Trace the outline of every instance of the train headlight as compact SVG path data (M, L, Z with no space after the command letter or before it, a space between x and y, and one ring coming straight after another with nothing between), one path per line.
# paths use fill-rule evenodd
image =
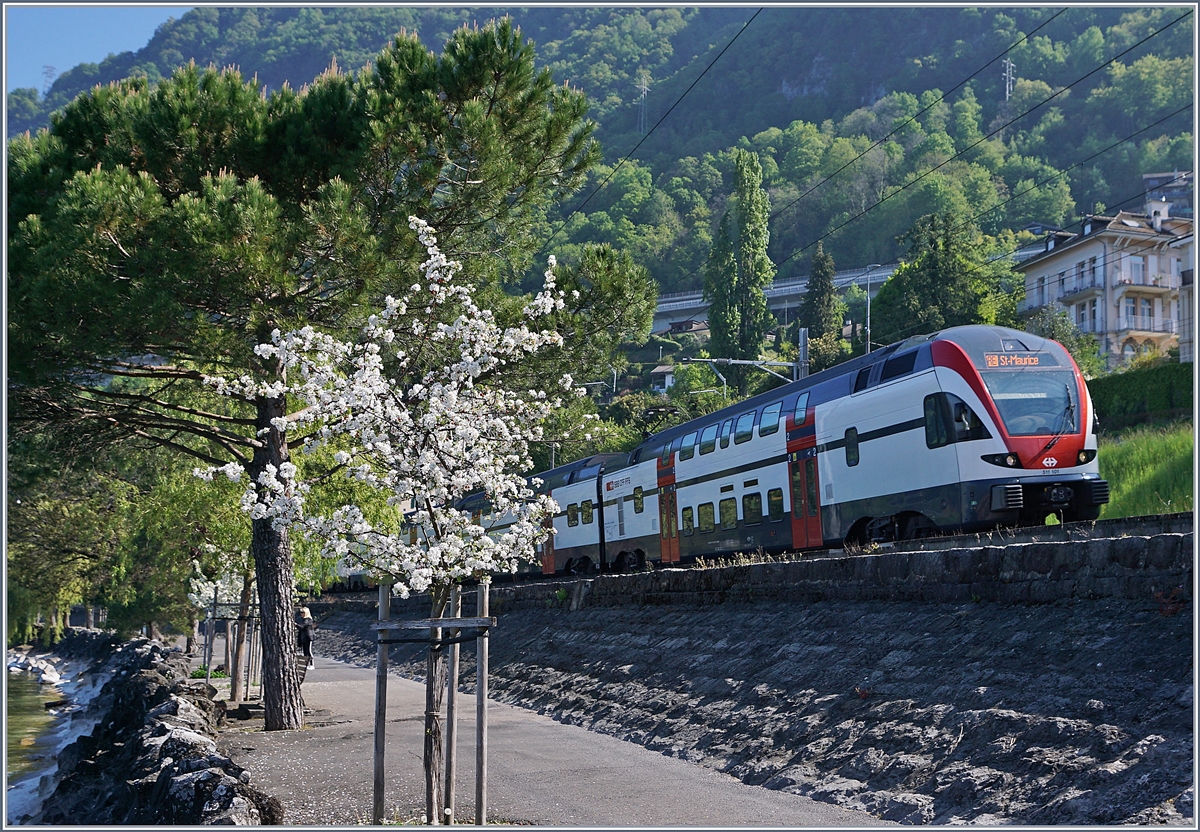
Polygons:
M1009 468L1018 468L1022 467L1019 459L1015 453L1007 453L983 455L980 459L991 464Z
M1081 465L1086 464L1095 459L1097 452L1095 449L1084 449L1079 452L1078 457L1078 464Z

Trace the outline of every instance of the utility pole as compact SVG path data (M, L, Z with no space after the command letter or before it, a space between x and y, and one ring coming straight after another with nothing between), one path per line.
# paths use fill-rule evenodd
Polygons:
M640 74L637 87L640 91L640 100L638 122L638 133L643 135L646 131L646 102L650 81L649 73L643 70Z
M808 376L809 361L808 350L808 327L798 327L797 346L798 349L797 360L793 368L794 381Z
M1002 62L1002 75L1005 85L1005 101L1009 101L1013 89L1015 73L1015 65L1011 60L1006 57Z
M871 336L871 317L870 312L871 306L870 283L870 275L872 271L880 267L881 264L871 264L867 268L864 276L866 280L866 340L865 353L869 353L872 351Z

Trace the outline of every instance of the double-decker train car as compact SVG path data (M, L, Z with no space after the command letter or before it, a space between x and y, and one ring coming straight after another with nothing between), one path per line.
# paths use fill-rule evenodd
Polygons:
M1040 524L1053 512L1066 521L1096 519L1108 497L1108 484L1099 477L1092 405L1084 381L1068 351L1054 341L1006 328L970 325L912 338L653 435L628 454L591 457L538 476L561 508L553 523L557 534L542 551L542 573L637 569L649 562L669 564L685 559L761 549L770 552L918 538L934 534Z

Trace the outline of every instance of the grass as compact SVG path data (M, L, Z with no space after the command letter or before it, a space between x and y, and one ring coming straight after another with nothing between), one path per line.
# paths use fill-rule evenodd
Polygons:
M1103 508L1102 519L1190 511L1194 511L1193 473L1194 463L1194 429L1191 420L1164 425L1138 427L1125 430L1111 436L1101 436L1098 453L1101 476L1110 483L1110 502Z

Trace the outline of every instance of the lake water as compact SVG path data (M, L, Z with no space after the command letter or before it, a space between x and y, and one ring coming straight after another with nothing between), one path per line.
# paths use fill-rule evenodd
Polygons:
M11 783L23 775L46 766L45 750L37 745L37 739L45 733L53 720L44 707L44 702L61 699L61 693L52 688L41 688L32 674L24 673L9 674L6 707L7 763L7 782Z

